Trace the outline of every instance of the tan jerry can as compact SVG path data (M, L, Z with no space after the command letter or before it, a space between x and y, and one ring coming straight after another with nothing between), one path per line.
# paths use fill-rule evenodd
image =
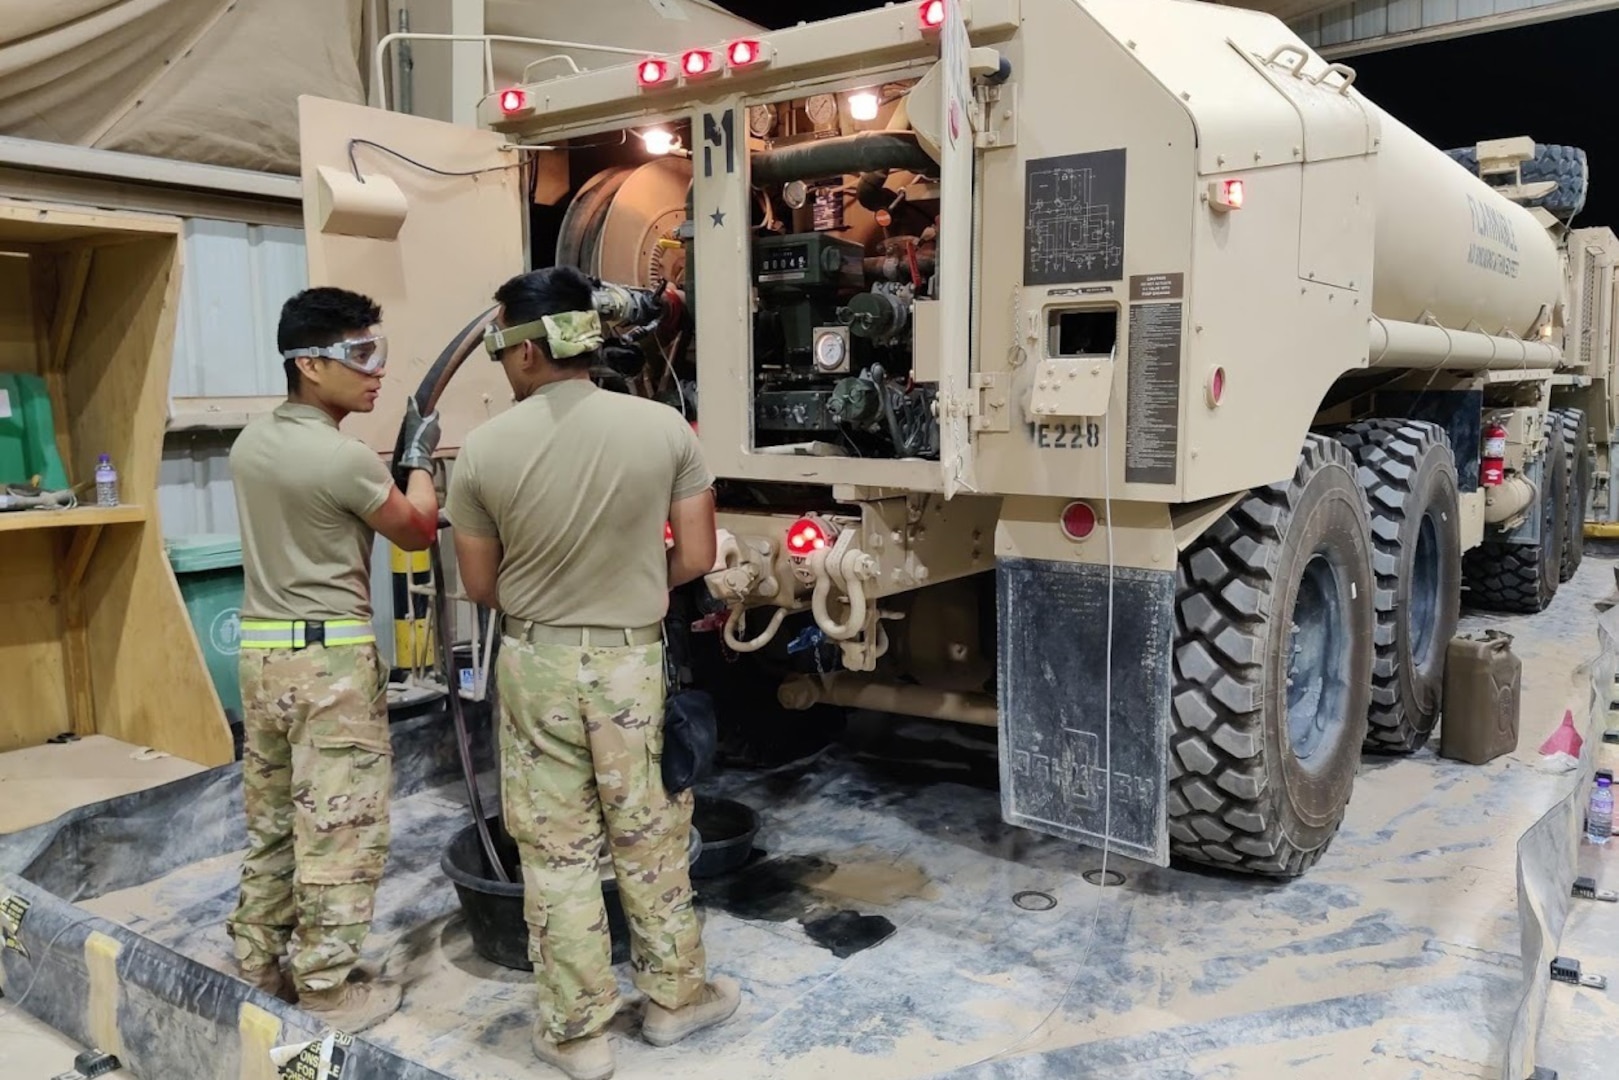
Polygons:
M1511 651L1512 635L1495 630L1458 634L1448 643L1439 751L1440 756L1479 765L1515 750L1519 738L1522 662Z

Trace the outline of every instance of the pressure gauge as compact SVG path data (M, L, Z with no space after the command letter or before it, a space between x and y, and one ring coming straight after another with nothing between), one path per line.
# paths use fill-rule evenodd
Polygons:
M828 129L836 123L838 111L835 95L821 94L812 96L805 103L806 114L817 129Z
M762 138L770 134L776 123L776 108L771 105L757 105L749 107L747 113L749 130L753 136Z
M826 374L847 370L849 355L848 329L844 327L824 327L815 329L813 343L813 361L816 368Z
M807 187L803 180L794 180L787 183L783 189L783 198L787 205L795 210L802 208L807 203Z

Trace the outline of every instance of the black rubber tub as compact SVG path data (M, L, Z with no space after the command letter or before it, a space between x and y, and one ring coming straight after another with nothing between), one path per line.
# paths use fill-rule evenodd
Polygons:
M693 827L702 837L702 852L692 863L690 872L693 879L717 877L740 867L751 857L754 840L760 828L760 816L751 806L735 800L698 795L694 802Z
M456 834L441 857L441 869L450 878L458 894L475 951L488 961L509 968L528 971L533 969L527 953L528 929L522 913L523 891L517 847L500 826L498 816L490 816L487 822L503 865L512 880L509 884L496 879L482 850L475 826L470 823ZM630 958L629 933L610 863L602 866L602 891L609 924L613 964L623 963ZM694 822L687 855L694 864L699 861L703 840Z

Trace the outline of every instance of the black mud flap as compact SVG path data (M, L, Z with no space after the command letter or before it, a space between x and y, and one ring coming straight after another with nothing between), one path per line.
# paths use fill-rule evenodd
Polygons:
M1034 559L1001 558L997 568L999 737L1002 814L1007 823L1100 848L1106 838L1108 849L1161 867L1169 863L1166 806L1175 590L1175 573L1121 568L1111 570L1113 640L1110 731L1103 712L1107 689L1109 568Z

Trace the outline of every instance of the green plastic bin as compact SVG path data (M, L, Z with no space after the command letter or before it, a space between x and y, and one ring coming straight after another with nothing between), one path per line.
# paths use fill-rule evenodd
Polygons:
M241 631L241 607L244 589L240 538L234 535L202 534L168 539L166 549L213 682L224 708L231 713L232 728L239 726L242 710L238 665Z

